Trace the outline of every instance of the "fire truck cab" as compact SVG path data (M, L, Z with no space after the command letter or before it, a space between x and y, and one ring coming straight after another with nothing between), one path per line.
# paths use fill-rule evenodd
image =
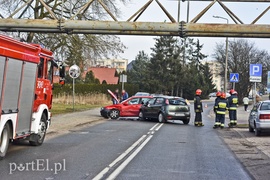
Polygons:
M6 154L10 142L15 140L24 139L29 141L31 145L37 146L42 144L50 124L51 116L50 110L52 106L53 72L53 67L58 65L54 62L52 52L43 48L39 45L26 43L18 41L6 36L0 35L0 158L3 158Z

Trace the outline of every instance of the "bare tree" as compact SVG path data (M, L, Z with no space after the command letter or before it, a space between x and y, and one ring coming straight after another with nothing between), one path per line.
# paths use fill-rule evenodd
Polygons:
M248 95L254 83L249 82L249 65L252 64L263 64L264 70L264 75L262 76L265 76L266 70L269 66L269 54L264 50L260 50L256 48L255 44L249 41L242 39L238 40L233 40L229 42L228 59L228 69L227 80L229 76L229 73L239 73L240 78L239 76L240 82L236 84L236 89L239 95L239 101L242 102L243 97ZM225 45L222 43L218 43L220 44L216 44L216 48L215 48L213 56L215 60L216 60L221 64L223 68L222 72L220 72L220 76L224 74L225 64ZM263 83L262 86L265 82L265 79Z
M61 59L67 59L71 63L75 62L80 64L84 63L84 60L99 57L108 57L109 55L116 56L125 49L125 47L117 36L101 35L82 35L74 34L76 35L64 34L47 34L33 33L14 33L27 41L41 44L55 52L56 56ZM39 19L66 19L87 20L91 21L96 20L103 20L111 18L108 14L103 6L96 0L90 5L86 6L89 0L34 0L12 0L8 1L4 0L0 0L1 15L7 18L16 18ZM121 13L117 5L120 3L125 3L130 0L104 0L102 1L106 8L112 13L114 17L119 17ZM23 6L26 2L30 2L25 6ZM53 13L48 12L49 8ZM43 5L45 3L48 8ZM14 13L17 9L18 13Z

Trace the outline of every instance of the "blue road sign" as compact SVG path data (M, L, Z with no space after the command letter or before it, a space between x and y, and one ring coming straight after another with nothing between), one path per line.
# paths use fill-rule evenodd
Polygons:
M237 73L230 73L230 82L236 83L239 82L239 74Z
M254 76L261 77L262 75L262 64L250 64L250 76Z
M250 82L261 82L262 76L262 64L250 64Z

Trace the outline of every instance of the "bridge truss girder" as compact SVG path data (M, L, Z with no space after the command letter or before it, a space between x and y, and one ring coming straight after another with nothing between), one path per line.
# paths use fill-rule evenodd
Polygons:
M92 21L70 20L61 21L55 20L31 19L0 19L0 30L8 32L27 32L50 33L85 34L105 34L128 35L141 35L166 36L168 35L186 37L197 37L201 36L206 37L249 37L266 38L270 38L270 25L258 25L236 24L216 24L194 23L187 23L183 22L177 23L155 22L143 22L99 21Z
M160 2L160 0L150 0L126 21L118 21L116 17L103 2L102 0L90 0L75 13L71 14L69 18L62 16L56 15L50 7L50 6L46 4L44 0L36 0L47 10L49 17L42 19L31 19L13 18L19 13L19 17L23 17L23 14L34 0L28 0L14 11L6 17L0 14L0 30L8 32L29 32L46 33L89 34L103 34L126 35L154 35L152 36L168 35L184 37L243 37L266 38L270 38L270 25L266 24L256 24L257 21L269 11L270 7L269 5L251 24L245 24L222 2L270 2L270 0L239 0L235 1L231 0L214 0L192 20L188 23L184 22L177 22L170 14ZM215 3L218 3L225 11L236 24L224 24L202 23L196 23ZM136 22L139 18L152 2L156 2L169 19L172 22ZM94 1L101 4L104 9L113 20L114 21L83 20L79 20L78 17L84 13ZM202 0L206 2L210 0Z

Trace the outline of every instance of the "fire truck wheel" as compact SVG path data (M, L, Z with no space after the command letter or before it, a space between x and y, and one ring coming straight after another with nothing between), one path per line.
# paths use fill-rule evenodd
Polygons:
M29 140L30 145L34 146L38 146L42 145L43 142L45 138L47 128L46 121L46 116L43 112L40 122L38 132L38 134L34 134L30 135L33 136L30 141Z
M0 145L0 159L4 158L8 149L9 143L9 125L7 124L6 123L1 134Z

